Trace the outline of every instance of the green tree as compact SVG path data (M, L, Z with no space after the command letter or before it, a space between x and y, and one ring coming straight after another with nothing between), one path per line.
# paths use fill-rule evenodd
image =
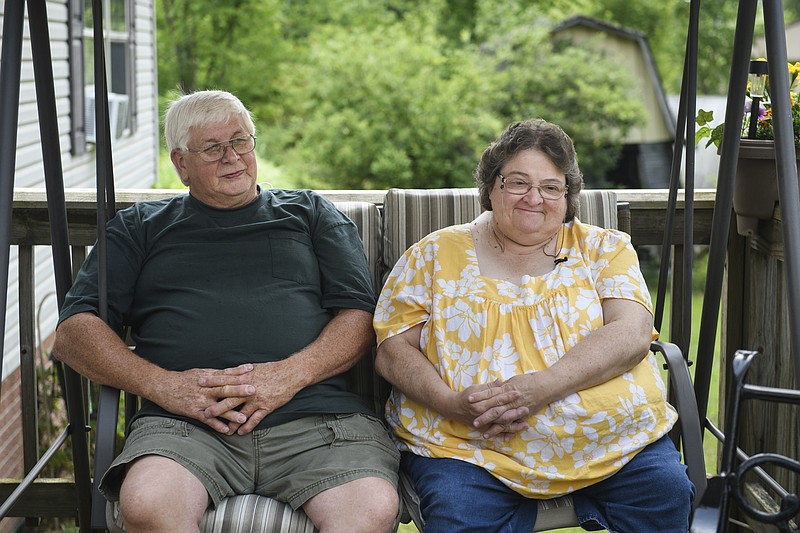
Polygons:
M211 0L157 0L157 38L159 69L159 93L163 95L175 90L191 91L210 88L225 88L233 90L244 100L261 99L272 94L272 67L288 55L288 43L280 37L280 0L230 0L226 2Z
M159 79L162 95L178 87L188 90L218 87L234 91L254 110L259 128L259 154L275 163L294 181L313 188L355 188L464 186L472 184L472 171L482 150L508 122L537 115L561 124L576 141L583 167L599 179L616 162L620 134L641 118L641 109L629 103L630 80L591 48L576 46L553 48L548 34L555 23L595 4L595 0L343 0L335 3L306 0L237 0L221 4L203 0L157 0L159 27Z
M488 89L469 55L454 51L443 53L441 39L428 25L409 21L358 31L328 25L313 41L308 63L286 65L281 80L283 101L287 104L287 119L264 132L268 145L281 148L270 155L305 186L320 188L442 187L471 185L472 170L483 143L501 126L488 109L489 101L481 99Z
M496 113L506 121L529 117L541 117L558 124L572 137L579 155L583 171L595 186L603 183L607 172L616 164L621 148L620 137L634 125L644 121L644 109L631 97L634 87L628 74L588 44L565 42L553 45L550 39L551 22L530 8L518 10L501 20L517 22L505 26L496 19L498 11L491 0L487 3L488 20L479 14L479 26L484 42L480 47L483 52L490 51L496 72L494 101ZM559 5L551 8L559 13Z

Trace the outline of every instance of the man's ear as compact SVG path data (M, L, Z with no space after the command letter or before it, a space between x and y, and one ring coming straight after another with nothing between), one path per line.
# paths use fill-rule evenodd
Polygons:
M181 181L185 186L189 186L188 170L186 165L186 161L185 154L177 149L173 149L170 154L171 160L178 174Z

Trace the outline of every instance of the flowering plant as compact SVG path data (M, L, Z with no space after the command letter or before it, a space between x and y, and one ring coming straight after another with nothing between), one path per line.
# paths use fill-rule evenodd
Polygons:
M792 121L795 144L800 144L800 93L800 81L798 77L800 73L800 62L788 64ZM700 109L696 118L696 122L699 127L695 139L697 146L703 138L708 138L706 148L712 144L719 147L722 140L723 124L712 126L713 116L713 111L707 111ZM755 138L763 140L774 140L771 100L770 102L769 81L767 77L765 96L758 102L759 106ZM750 86L748 82L747 97L741 123L741 137L748 138L749 132L753 99L750 95Z

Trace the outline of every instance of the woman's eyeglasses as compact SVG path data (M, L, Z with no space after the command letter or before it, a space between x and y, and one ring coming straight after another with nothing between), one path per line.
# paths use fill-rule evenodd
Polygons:
M511 194L518 195L526 195L531 189L536 188L543 199L552 200L556 200L562 198L568 191L568 186L555 183L547 183L539 185L534 185L520 178L508 178L502 175L498 175L501 181L501 190L504 190Z

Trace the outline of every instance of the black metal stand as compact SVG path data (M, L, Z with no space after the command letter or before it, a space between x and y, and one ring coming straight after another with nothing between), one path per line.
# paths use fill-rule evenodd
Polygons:
M710 479L706 490L695 512L691 529L691 533L716 533L725 531L731 499L735 501L740 509L754 520L775 526L781 533L790 533L789 521L800 512L800 500L796 494L788 492L764 472L762 465L772 465L800 474L800 461L772 453L760 453L748 458L740 453L736 445L740 408L744 401L753 400L800 405L800 391L745 384L745 377L758 352L739 349L734 355L731 367L731 383L725 427L728 435L724 440L719 474ZM756 472L781 498L779 509L771 513L754 507L743 494L742 487L746 474L751 470ZM736 467L737 456L744 460Z
M696 114L696 97L697 55L700 0L691 0L688 32L680 99L677 119L676 138L674 147L664 234L654 322L655 329L660 331L662 322L667 283L671 259L671 248L678 194L682 151L686 148L684 199L684 231L683 238L684 260L681 266L682 270L680 291L682 295L681 302L673 302L673 305L681 305L681 324L673 324L671 341L678 345L687 360L689 353L689 341L691 337L691 302L693 257L694 191L695 158L694 143L694 121L687 118Z
M60 309L72 281L71 264L60 145L57 127L57 116L46 4L45 0L27 0L39 124L52 126L40 128L57 296ZM0 149L0 275L2 279L0 297L1 308L6 309L10 253L12 209L21 72L24 13L25 0L5 0L0 83ZM86 415L83 378L70 368L64 366L65 401L69 420L68 432L71 437L77 502L77 518L81 532L91 531L91 479ZM96 38L95 76L98 81L97 110L98 130L98 194L103 194L102 211L97 214L103 220L97 226L105 229L105 221L113 215L113 176L111 169L110 128L108 121L108 100L105 79L105 64L102 38ZM4 515L34 479L30 475L0 507L0 518ZM95 35L102 35L102 1L93 0ZM30 472L37 472L52 455L52 447ZM5 331L5 313L0 313L0 331ZM0 334L0 369L4 350L3 338ZM106 208L108 195L111 199L111 208ZM64 441L60 440L52 446L59 447Z
M697 366L695 372L695 389L701 421L706 418L713 360L733 199L734 184L740 144L741 117L744 106L757 5L757 0L740 0L737 19L717 187L698 347ZM792 125L782 0L763 0L764 20L770 78L777 175L783 227L786 282L789 304L789 330L800 331L800 241L800 201ZM772 515L760 513L741 498L736 478L768 461L800 472L800 463L786 457L761 454L748 459L736 471L733 466L739 403L749 397L794 403L798 403L798 392L743 385L744 376L754 353L740 350L732 362L732 382L729 397L723 462L718 475L711 479L693 518L691 531L695 533L725 531L730 498L734 497L742 511L759 521L772 523L785 528L787 519L797 513L797 496L783 492L782 512ZM800 387L800 354L797 346L792 346L796 387Z
M722 289L724 267L733 200L733 189L740 143L740 121L745 99L750 50L752 45L757 4L757 0L740 0L726 110L726 123L723 133L722 148L712 229L705 291L699 337L695 387L701 418L706 416L710 382ZM769 70L772 87L787 87L785 91L773 90L771 94L779 196L782 208L786 280L788 291L790 331L800 331L800 188L798 188L794 141L791 116L783 8L781 0L763 0ZM800 354L797 347L791 347L795 357L794 373L796 386L800 386Z

